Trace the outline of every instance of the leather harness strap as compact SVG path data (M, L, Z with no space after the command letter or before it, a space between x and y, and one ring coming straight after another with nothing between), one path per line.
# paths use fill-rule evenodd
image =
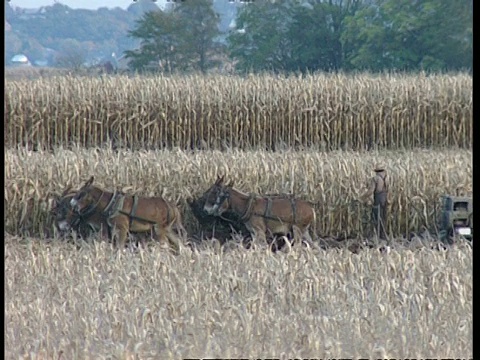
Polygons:
M113 225L110 220L120 214L129 216L130 224L131 227L133 221L136 220L143 221L152 224L157 223L154 221L142 218L135 215L138 207L138 201L139 199L137 195L133 195L133 203L131 211L128 213L123 210L124 203L126 196L124 193L115 190L111 197L109 202L105 208L101 211L101 215L104 216L109 227L108 229L109 234ZM93 214L105 192L102 191L102 193L95 204L92 204L86 207L85 211L77 214L77 218L73 220L78 222L87 220L89 216ZM167 204L167 222L170 222L170 209ZM94 228L92 224L87 223L93 230Z
M137 216L136 213L138 206L139 197L137 195L131 196L133 197L133 201L132 208L130 212L127 212L123 210L124 199L126 198L126 195L122 194L122 196L119 201L116 207L117 210L111 215L110 216L111 218L116 216L119 214L125 215L129 218L130 222L130 227L134 220L145 222L153 225L157 223L158 222L154 221ZM167 211L168 213L168 205L167 207ZM169 216L167 213L167 218Z
M104 210L103 209L102 215L106 217L107 221L107 224L111 227L113 226L110 221L110 220L118 215L118 213L122 213L125 198L125 194L115 191L109 203Z
M167 203L166 205L167 209L167 224L170 224L170 205L169 207Z
M273 220L278 221L283 223L284 221L278 216L273 216L272 213L272 207L273 201L274 199L270 196L269 196L265 198L267 202L264 213L263 214L259 213L254 213L251 215L259 216L269 220ZM296 199L292 197L293 198L290 198L292 209L293 220L293 224L297 223L296 222Z
M130 224L131 226L134 219L138 204L138 197L139 196L135 195L133 197L133 203L132 208L130 212L129 218L130 222Z
M103 190L102 193L95 204L91 204L85 207L85 208L78 212L79 216L84 217L88 217L94 213L96 208L100 202L101 199L104 194Z
M269 197L266 198L267 202L264 213L263 217L268 218L272 217L271 216L272 199Z
M251 216L252 215L251 212L254 201L256 198L255 194L250 194L249 199L249 201L247 207L245 211L241 217L241 221L247 221Z
M111 213L115 212L118 208L116 205L114 209L114 205L117 201L117 196L119 193L115 190L109 202L102 212L102 215L109 217L111 216Z
M272 216L271 212L272 210L273 197L277 196L268 196L262 199L268 200L263 214L261 213L252 212L253 205L255 200L259 199L255 194L251 193L249 196L247 207L243 213L240 217L240 221L245 222L249 220L253 216L259 216L267 219L276 221L283 222L281 218L277 216ZM293 225L296 224L296 199L292 196L290 199L292 209ZM217 201L220 205L221 204L230 197L230 193L223 198L223 200ZM221 216L219 217L229 222L233 222L232 221Z
M139 198L135 194L133 197L133 203L131 211L128 213L123 210L124 203L126 195L120 192L115 191L109 203L106 207L101 214L107 218L107 222L111 227L109 220L115 217L119 214L126 215L128 216L130 221L130 226L134 220L139 220L147 222L154 224L156 222L141 218L135 215L138 207L138 202Z
M296 202L294 198L291 198L290 200L291 202L293 218L293 224L296 224Z

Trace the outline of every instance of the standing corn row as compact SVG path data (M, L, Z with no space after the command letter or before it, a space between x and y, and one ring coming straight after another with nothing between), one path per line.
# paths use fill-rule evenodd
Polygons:
M472 76L467 74L426 76L412 75L350 75L317 74L300 77L287 77L263 75L245 77L210 76L106 77L75 77L67 76L27 81L7 81L5 85L4 140L6 148L21 145L36 146L50 149L58 146L69 147L75 144L86 147L97 147L112 143L116 146L135 149L170 148L192 149L197 148L223 149L227 147L274 150L288 147L303 148L358 150L375 148L454 147L471 148L473 135Z

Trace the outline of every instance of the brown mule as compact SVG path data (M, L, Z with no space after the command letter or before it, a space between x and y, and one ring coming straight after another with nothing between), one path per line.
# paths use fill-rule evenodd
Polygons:
M71 186L68 186L61 195L55 194L53 196L53 205L50 212L53 217L54 224L60 233L64 234L72 230L76 231L81 237L86 238L95 233L100 232L104 238L108 238L109 226L103 217L98 213L93 211L81 215L75 212L69 203L78 191L71 191Z
M173 230L173 226L176 226L177 230L186 235L186 232L181 222L181 216L178 209L160 197L145 198L127 195L116 191L113 193L92 185L94 179L93 175L82 187L70 201L71 205L77 213L82 214L87 213L92 210L101 214L112 229L112 238L117 234L117 244L119 248L124 248L126 243L128 232L140 233L153 231L155 237L160 243L162 247L168 247L168 240L173 246L175 251L180 250L180 240Z
M233 188L233 183L224 185L224 177L217 177L217 181L205 193L206 198L204 209L206 213L211 215L220 216L227 211L236 214L245 225L254 238L262 242L266 241L267 235L278 234L286 235L292 232L294 239L299 239L302 235L311 241L312 239L309 233L309 229L313 226L315 233L316 217L313 207L307 201L296 199L290 195L274 195L262 197L251 194L246 194Z

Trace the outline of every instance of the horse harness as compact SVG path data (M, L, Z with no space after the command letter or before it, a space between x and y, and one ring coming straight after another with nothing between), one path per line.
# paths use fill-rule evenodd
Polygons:
M272 220L276 221L283 222L281 218L277 216L272 216L272 205L274 196L260 197L255 194L250 194L247 206L240 218L241 221L244 222L248 221L252 216L257 216L262 217L268 220ZM267 200L267 204L263 213L252 212L254 201L259 199L263 199ZM292 205L293 222L291 223L296 224L296 200L294 197L290 197L291 207ZM220 196L217 202L220 207L225 201L230 198L230 192L226 192L221 196ZM228 220L222 217L223 219Z
M51 210L51 214L55 215L55 225L58 229L58 221L67 221L72 229L79 231L82 221L84 226L88 226L89 230L95 232L100 230L92 224L87 221L89 214L85 215L72 211L71 207L65 203L65 199L69 197L73 197L76 193L71 193L69 194L63 195L57 206ZM58 217L59 211L61 215L61 218Z
M81 222L85 222L90 228L91 230L96 231L97 229L91 224L85 221L88 219L89 214L81 214L74 211L73 210L72 220L69 221L71 228L76 229L79 227ZM62 221L66 220L67 218L66 212L72 211L71 210L71 208L66 204L62 201L58 207L52 210L52 213L56 215L60 211L61 211ZM73 196L73 194L67 194L69 195L65 195L62 199L63 200L69 196ZM55 218L58 219L58 217Z
M106 218L107 223L110 227L114 227L110 220L112 219L120 214L125 215L129 217L129 225L131 226L134 220L145 222L154 225L156 222L151 220L140 217L135 215L137 210L138 204L138 196L133 194L133 201L132 208L130 212L123 211L124 201L127 195L119 191L115 190L108 204L101 213L102 216ZM82 217L85 218L93 213L97 207L104 193L103 190L97 202L86 207L86 210L78 214ZM167 205L167 223L171 222L170 221L170 209Z

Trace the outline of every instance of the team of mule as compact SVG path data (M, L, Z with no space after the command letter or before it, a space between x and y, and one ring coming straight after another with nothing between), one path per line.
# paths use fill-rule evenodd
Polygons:
M129 195L119 191L108 191L93 185L93 175L79 190L73 191L70 186L59 196L55 198L55 205L52 211L57 229L63 232L73 229L85 237L94 232L100 232L105 237L112 239L120 248L124 248L129 233L149 233L164 247L172 246L176 252L180 246L180 237L186 235L178 208L161 197L144 197ZM204 202L203 213L218 219L236 218L258 242L264 242L273 235L292 235L295 240L303 237L307 240L312 240L308 230L315 229L315 211L308 201L297 199L290 195L280 195L260 196L253 194L246 194L233 187L233 183L225 184L223 175L203 194Z

